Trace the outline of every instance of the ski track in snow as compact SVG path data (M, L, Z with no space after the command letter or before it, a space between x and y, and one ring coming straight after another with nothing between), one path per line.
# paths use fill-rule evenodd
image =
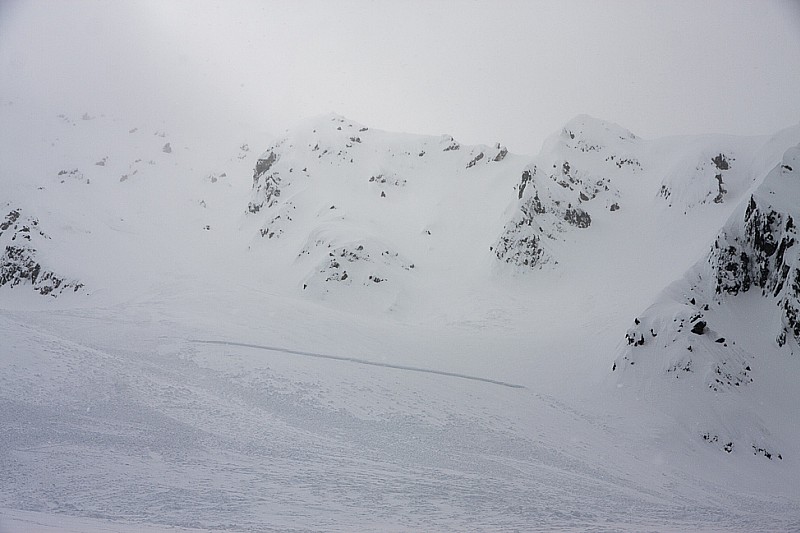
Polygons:
M482 382L511 388L520 389L526 388L524 386L497 380L452 372L402 365L384 363L349 357L330 355L290 349L284 348L229 341L189 339L189 342L204 344L212 344L230 346L238 346L296 355L348 362L358 364L423 373L439 375Z

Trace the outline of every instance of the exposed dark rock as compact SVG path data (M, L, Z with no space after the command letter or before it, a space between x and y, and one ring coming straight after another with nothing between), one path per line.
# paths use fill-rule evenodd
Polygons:
M591 218L589 214L580 208L568 208L565 213L564 220L570 224L579 228L588 228L591 224Z
M774 457L782 461L782 455L779 453L775 453L764 448L752 444L752 448L755 455L761 455L768 459L772 460Z
M724 171L729 170L730 166L727 156L723 154L720 154L711 159L715 165L718 170Z
M791 267L797 260L797 229L791 215L774 209L766 203L763 207L752 195L745 211L743 227L729 235L723 232L718 238L708 259L715 276L715 290L718 295L746 292L753 286L778 299L778 306L782 309L783 327L776 339L779 345L784 345L788 333L800 342L800 324L797 319L800 314L800 287L797 270Z
M498 259L507 263L529 267L533 267L539 264L543 258L544 252L540 243L540 237L535 234L524 234L520 231L524 223L518 222L504 233L495 247L495 255Z
M485 155L483 152L481 152L471 160L468 163L466 167L468 169L476 165L479 161L483 159Z
M279 185L281 181L280 173L276 173L266 174L278 159L277 155L274 151L270 151L267 157L258 158L253 176L253 197L248 205L248 212L255 214L259 212L262 208L268 208L276 205L281 194Z
M0 235L7 244L0 259L0 286L16 287L29 284L36 291L43 295L58 296L67 289L77 291L85 285L73 280L68 280L45 267L37 259L37 245L51 239L44 233L40 227L38 219L29 215L23 215L21 209L12 209L0 223Z
M17 210L11 210L5 219L0 225L0 235L3 234L1 233L9 228L18 220L20 216L20 212Z
M527 169L523 171L520 183L518 193L518 199L522 199L525 189L527 185L532 179L532 175L531 170ZM534 170L535 173L535 167Z
M63 278L58 276L51 271L44 269L40 263L35 260L35 251L27 247L13 246L6 246L4 254L0 258L0 287L4 286L15 287L19 285L29 283L33 289L43 295L57 296L69 289L76 292L84 286L81 282L67 281Z
M722 203L724 195L728 192L723 186L723 178L721 173L715 175L715 178L718 183L718 192L717 196L713 200L714 203Z
M262 157L257 160L255 169L254 174L254 181L261 175L269 170L272 166L278 159L278 157L274 151L270 151L267 157Z
M701 320L700 320L695 323L694 324L691 330L691 332L697 335L703 335L706 331L706 329L707 325L705 321Z
M442 150L445 152L452 151L456 151L460 149L460 144L451 136L446 136L443 138L443 142L448 142L447 146Z

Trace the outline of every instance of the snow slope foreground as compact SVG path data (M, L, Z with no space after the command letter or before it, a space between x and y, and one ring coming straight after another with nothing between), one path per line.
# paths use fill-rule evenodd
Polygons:
M84 114L32 110L22 101L0 107L5 128L0 128L0 243L5 256L0 300L0 531L202 530L257 531L554 531L721 531L796 530L800 525L800 436L797 340L796 150L800 126L767 138L701 137L645 140L611 123L580 116L551 138L537 157L510 154L499 144L464 146L448 136L422 136L378 131L336 115L313 119L288 132L261 155L250 147L267 145L263 135L244 131L205 138L190 128ZM30 262L14 260L8 249L22 248ZM621 343L633 315L639 320Z
M392 325L380 320L355 323L348 316L244 292L196 295L166 306L164 294L114 307L59 311L3 312L0 323L5 352L0 373L3 418L0 507L57 515L76 515L123 524L152 524L232 531L469 530L728 530L792 529L800 511L794 487L797 462L791 457L754 468L747 460L715 462L711 452L669 439L670 417L602 395L592 394L596 405L540 392L537 374L547 359L535 357L512 367L501 362L514 347L500 338L456 330ZM484 377L523 388L441 374L403 370L400 365ZM313 353L371 361L377 364L307 356L294 349L301 341ZM9 511L7 530L16 531L16 511ZM494 352L493 371L479 361ZM269 329L260 315L267 303Z

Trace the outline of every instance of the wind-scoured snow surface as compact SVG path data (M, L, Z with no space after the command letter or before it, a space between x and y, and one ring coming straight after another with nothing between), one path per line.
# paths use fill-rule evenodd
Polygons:
M800 126L769 138L700 137L647 140L611 123L580 115L552 137L536 157L509 153L498 143L467 147L448 135L422 136L378 131L336 115L314 118L272 141L246 131L234 139L84 112L38 115L36 128L1 129L0 253L0 531L666 531L795 530L800 528L800 431L796 315L797 253L787 216L797 222L796 151ZM23 101L2 101L3 124L25 124L32 114ZM743 280L742 252L751 271L749 290L729 291L734 279ZM730 376L714 391L715 364ZM695 335L695 306L706 324Z

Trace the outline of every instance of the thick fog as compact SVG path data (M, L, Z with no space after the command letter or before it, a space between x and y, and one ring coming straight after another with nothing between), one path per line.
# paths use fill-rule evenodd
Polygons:
M579 112L614 121L644 136L712 132L743 134L769 133L800 120L800 3L771 1L600 2L426 1L274 1L46 1L14 2L0 2L0 98L41 104L43 112L57 111L147 115L200 128L244 125L278 133L299 118L334 111L376 128L433 134L450 133L463 142L502 142L517 152L535 153L546 136Z

